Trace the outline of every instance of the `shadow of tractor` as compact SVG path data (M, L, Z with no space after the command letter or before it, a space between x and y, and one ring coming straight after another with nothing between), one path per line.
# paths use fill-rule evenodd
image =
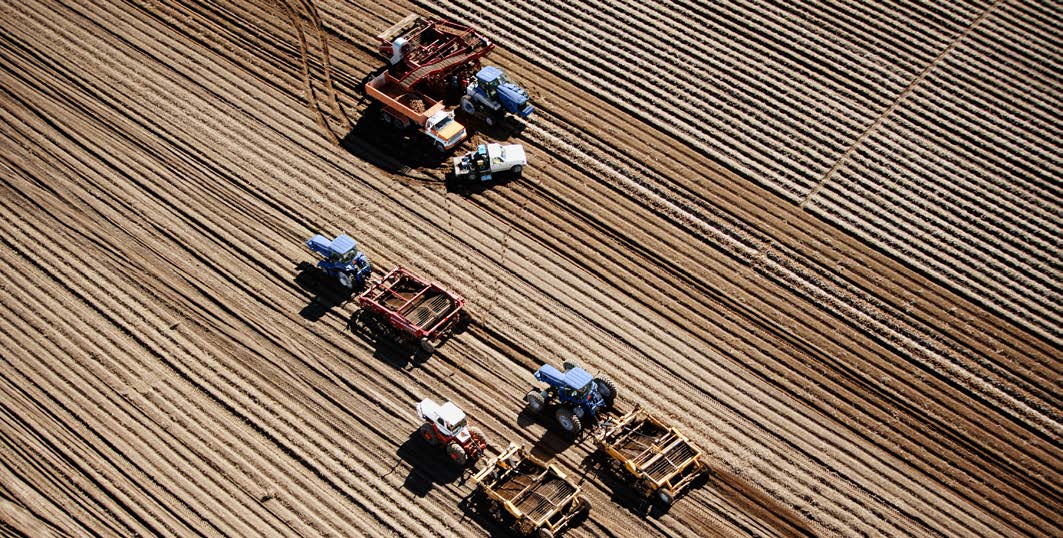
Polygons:
M488 139L501 142L508 141L512 138L517 137L527 128L527 124L522 120L510 115L494 119L493 125L488 125L484 119L466 114L459 107L456 111L455 119L466 127L470 140L477 133Z
M416 429L410 436L398 449L396 455L410 467L410 471L403 483L403 487L418 497L425 497L435 486L451 484L460 479L459 483L464 483L470 472L465 467L454 464L447 457L442 448L428 445L418 434Z
M320 319L333 308L341 305L351 300L352 290L346 289L339 285L337 281L311 263L303 261L296 266L297 273L294 279L295 283L304 291L311 296L311 301L299 312L302 317L312 322Z

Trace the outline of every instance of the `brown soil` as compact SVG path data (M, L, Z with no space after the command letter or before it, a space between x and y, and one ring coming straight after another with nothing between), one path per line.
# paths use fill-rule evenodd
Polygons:
M501 530L465 505L472 482L418 442L415 406L423 397L455 401L498 447L511 440L551 457L582 485L593 509L567 536L838 535L1060 535L1063 531L1063 457L1061 453L1060 180L1059 103L1058 15L1004 2L953 8L808 7L807 18L748 4L560 2L443 2L33 0L0 5L0 527L34 535L483 535ZM457 17L480 26L501 43L489 58L531 91L538 110L510 139L525 145L530 161L521 179L478 189L457 189L443 180L448 161L423 156L414 143L381 135L356 87L383 64L368 44L374 35L411 11ZM712 473L665 513L648 509L621 483L589 464L590 440L569 444L543 425L518 418L535 367L571 360L614 379L623 411L638 403L676 423L705 453ZM465 296L474 322L426 359L350 328L358 304L305 284L299 264L313 259L302 243L314 233L350 233L380 271L401 264ZM506 133L474 133L471 144Z

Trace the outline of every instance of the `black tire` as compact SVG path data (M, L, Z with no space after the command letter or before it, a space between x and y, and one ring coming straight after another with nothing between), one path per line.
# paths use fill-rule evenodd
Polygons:
M354 284L353 280L349 274L344 272L337 273L337 279L340 286L346 290L353 290Z
M614 383L609 378L596 378L594 381L600 394L601 394L607 406L612 407L617 395L617 389Z
M484 123L489 127L493 127L497 122L497 120L494 115L486 115L484 118Z
M590 511L592 506L591 502L585 496L580 496L579 498L581 505L581 510L586 513Z
M578 367L578 364L571 362L567 362L567 361L562 363L562 371L565 372L573 368Z
M435 435L433 425L426 423L419 428L419 432L422 439L428 444L434 446L438 444L438 439Z
M446 452L449 459L457 465L465 465L468 460L467 454L462 446L455 441L452 441L446 445Z
M439 141L435 141L434 146L437 151L441 153L445 153L446 149L443 143Z
M537 533L537 538L554 538L554 534L550 530L546 528L540 528Z
M540 414L545 408L545 399L539 391L533 390L526 395L524 399L526 403L525 407L525 411L532 414Z
M558 424L566 433L574 435L579 433L583 429L579 419L570 408L562 407L555 412L555 418Z
M436 347L432 340L426 337L420 340L419 343L420 347L426 354L430 355L434 353L436 349Z
M522 165L513 166L510 170L513 176L518 178L522 176Z
M674 501L674 498L671 492L663 488L660 488L657 493L657 499L661 506L666 507L670 507Z
M463 112L468 115L472 116L476 114L476 107L471 98L467 96L463 96L460 101L460 106Z

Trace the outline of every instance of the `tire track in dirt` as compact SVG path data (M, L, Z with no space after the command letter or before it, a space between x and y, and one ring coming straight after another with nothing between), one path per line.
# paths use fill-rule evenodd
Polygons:
M524 305L518 300L502 301L498 314L513 320L497 326L509 335L522 330L525 337L542 342L536 348L535 356L554 355L554 348L568 352L600 352L606 357L631 348L644 347L671 355L682 349L673 342L661 345L640 337L630 338L646 324L631 325L631 313L623 314L622 321L602 319L594 303L578 290L598 281L582 274L576 277L568 276L561 262L553 262L543 267L529 266L525 260L530 258L529 254L543 251L540 243L522 234L509 239L506 261L514 268L511 272L520 275L546 269L546 277L557 281L558 286L549 285L543 278L537 278L534 287L524 283L513 287L513 292L519 297L527 297L536 301L537 309L558 309L559 319L542 321L533 327L526 326ZM175 213L181 228L189 229L167 237L167 243L171 245L190 243L167 259L182 265L188 264L183 259L188 255L195 257L210 274L221 271L203 263L214 256L209 245L220 239L234 241L235 253L222 255L217 267L239 268L230 276L213 275L199 278L206 278L196 291L181 291L180 286L169 292L170 284L162 284L154 291L166 291L166 296L175 293L182 296L225 295L235 290L238 296L253 296L255 288L274 288L277 277L290 273L290 260L303 258L305 254L295 252L303 229L312 227L303 222L292 229L292 223L279 219L269 225L269 237L252 240L254 227L239 222L236 234L211 232L229 226L223 221L208 217L213 212L228 212L232 205L222 201L230 197L242 199L249 193L227 188L195 199L195 204L205 204L205 211L199 210L186 214ZM381 251L381 259L405 259L412 253L417 265L433 274L448 275L457 279L458 289L470 289L473 277L463 274L463 268L446 252L450 246L467 242L475 246L477 254L469 259L483 260L497 255L499 238L492 234L480 240L473 237L484 232L499 216L481 215L477 208L461 209L463 216L459 221L470 223L469 230L444 234L435 246L421 245L421 239L428 233L438 233L443 222L451 222L449 211L440 209L439 202L447 197L436 192L419 190L416 186L388 188L389 178L376 178L370 173L358 179L370 183L377 193L388 193L378 198L386 207L403 206L417 209L422 216L400 219L394 228L412 230L408 236L391 229L377 230L369 228L364 230L371 241L363 243ZM284 308L301 294L288 282L281 293L272 291L258 301L230 303L194 299L187 303L206 316L201 322L204 327L224 327L235 332L266 336L264 343L249 345L245 350L250 353L290 346L290 356L318 356L317 361L304 363L300 368L322 368L322 377L331 381L357 370L358 363L339 355L353 352L357 354L367 353L366 345L342 332L342 315L330 315L328 325L311 330L322 338L320 342L307 342L286 335L290 332L276 326L275 318L291 311ZM313 166L283 167L279 175L291 175L297 178L316 178L306 186L299 185L297 179L287 184L295 188L278 196L268 196L270 203L285 204L291 208L292 218L299 214L313 214L320 206L349 207L350 199L343 196L332 195L327 199L315 199L307 194L329 185L346 165L328 156L335 170L315 174ZM313 395L300 385L316 386L312 377L284 384L275 379L255 380L249 383L258 391L263 391L264 400L288 398L298 395L305 401L307 395L324 405L318 410L336 417L336 413L329 408L351 406L343 403L360 383L374 388L374 382L370 374L359 374L339 390L329 387L315 390ZM392 418L373 418L390 425L399 424L412 430L415 426L409 419L411 402L415 401L406 378L388 381L383 403L370 405L377 406ZM201 162L207 163L225 159L224 153L239 154L279 134L294 142L293 151L305 154L313 145L313 130L291 137L300 131L297 125L282 132L272 129L257 134L243 145L226 144L223 148L205 153ZM432 375L422 371L415 373L416 385L452 387L451 392L458 392L470 383L481 391L497 390L498 382L471 377L455 366L453 374L456 380L442 385L433 384ZM178 193L191 194L194 190L218 182L213 178L218 170L205 170L179 189L167 188L164 182L153 183L151 187L160 202ZM677 516L664 519L663 526L649 532L693 535L691 524L699 520L685 520L685 516L696 514L694 507L681 504L675 508L682 510ZM596 502L596 510L606 510L601 518L618 517L622 529L646 531L646 522L624 515L624 511L609 507L607 493L596 488L594 493L605 502ZM725 500L717 514L725 528L741 529L745 532L762 527L740 514L730 514ZM313 446L300 446L300 452L330 458L328 451L329 439L350 440L345 436L324 433L320 429L314 436ZM511 376L505 376L503 385L518 393L526 388L529 366L523 360ZM246 360L242 351L229 367L210 372L233 371L237 378L248 380L249 369L263 366L257 362ZM366 446L389 453L397 443L394 437L382 437L382 431L370 434L377 439L366 439ZM219 142L234 137L235 131L220 133L216 139L206 138L192 127L177 136L206 143ZM429 498L414 501L421 513L437 515L442 507L434 493ZM265 260L265 267L259 267L256 251L284 241L292 242L294 247L283 247L279 253L273 253ZM245 164L227 173L238 176L256 170L261 166L273 166L284 163L274 159L267 159L249 167ZM241 402L230 412L240 415L245 407L254 407L237 396L229 396L225 388L217 391L224 400ZM499 412L491 433L510 431L506 424L512 423L512 417ZM454 364L464 364L470 358L462 356L462 346L444 347L440 355L457 354ZM460 488L449 487L438 490L447 501L460 499ZM275 419L264 414L252 420L266 428L276 428ZM390 366L370 360L376 375L389 376ZM215 349L225 349L227 338L210 337L213 342L200 342ZM451 533L462 526L450 526L458 520L459 514L441 515ZM497 408L497 400L485 396L475 408L488 409ZM327 215L321 217L333 222L346 221L341 211L329 210ZM583 346L574 338L586 332L587 327L592 329L593 339ZM593 519L582 532L602 531L601 519ZM568 462L576 462L581 452L569 449L562 457ZM716 493L696 491L691 501L705 501ZM480 336L474 333L463 339L455 344L468 345L477 341ZM506 355L495 359L480 359L482 365L495 365L497 361L511 360ZM259 106L253 102L234 102L232 108L237 109ZM689 408L667 401L667 407L689 413ZM682 333L670 328L664 336L670 341ZM195 268L189 264L183 271L187 281L195 272ZM558 296L561 302L551 298L544 303L533 298L541 296ZM298 365L307 359L299 359L293 362L279 361L280 365ZM253 210L240 219L247 223L257 212ZM602 358L594 361L596 365L611 364L610 359ZM362 471L352 475L359 478L372 478L372 472L368 475ZM322 498L315 502L332 505L335 501ZM708 436L699 427L697 435L704 440ZM373 427L366 423L358 425L351 423L352 428ZM406 494L385 499L407 500ZM114 188L101 181L96 188ZM570 326L554 336L551 330ZM440 369L438 362L433 359L432 370ZM652 362L640 362L644 368L652 367ZM335 424L347 423L345 419L337 418ZM239 267L253 263L257 264L247 269ZM290 104L286 102L282 109L291 110ZM308 506L298 506L296 510L305 511ZM757 443L770 444L769 440L761 439ZM601 248L603 252L610 252L611 246ZM613 326L619 325L625 327L618 332ZM558 339L567 342L558 348ZM152 218L154 210L143 214ZM215 239L204 241L204 234ZM582 273L590 269L583 267L577 272ZM149 162L137 166L151 167ZM191 82L193 88L202 82ZM551 182L558 182L558 177L552 177ZM235 321L243 316L248 321ZM553 248L564 247L567 241ZM573 534L578 534L582 531L575 528ZM249 203L248 208L254 208L255 203ZM602 271L595 264L594 271ZM684 384L677 385L688 391ZM663 386L671 384L669 378ZM145 111L133 111L141 115ZM521 203L517 197L513 203ZM367 401L363 396L358 401ZM381 389L373 388L374 393Z
M552 50L557 53L555 54L540 52L526 52L529 47L534 47L529 43L539 43L534 39L530 39L527 37L531 34L522 34L519 32L526 30L530 31L530 29L512 29L520 38L519 43L513 45L533 58L542 58L546 57L553 58L552 62L545 64L548 65L556 65L560 62L564 62L560 58L568 58L579 57L577 52L566 51L562 52L556 49ZM479 22L490 28L505 18L502 14L490 12L479 18L478 22ZM471 12L462 9L456 4L445 4L448 5L448 10L455 14L466 15ZM1016 297L1027 297L1034 296L1037 294L1028 290L1019 291L1015 288ZM830 221L845 228L850 225L850 221L841 221L836 218L832 218ZM936 243L934 248L940 251L948 251L951 249L941 245L940 241ZM654 116L659 116L658 112L662 109L658 106L656 107L647 108L647 110L655 110ZM614 86L618 85L623 86L623 82L615 80L610 80L610 84ZM961 287L957 289L962 293L969 296L966 288ZM774 175L770 175L772 179L767 181L773 182L781 180ZM573 72L584 71L588 69L575 69L570 64L570 68ZM935 279L940 279L941 277L937 272L930 275ZM901 259L908 259L900 254L905 254L894 250L894 255L901 255ZM959 256L966 261L963 263L969 263L970 258L966 256ZM956 282L947 280L949 279L955 279L955 275L950 277L946 274L946 282ZM917 260L912 260L912 263L920 264L924 263ZM997 296L1001 292L998 289L992 292ZM688 144L692 144L691 140L686 137L684 137ZM995 308L999 307L999 305L994 303L989 306ZM875 241L878 240L862 235L867 240L869 239ZM566 34L566 32L561 31L561 35L576 35L574 34ZM593 73L601 72L601 68L597 70L592 70ZM1043 317L1048 310L1041 310ZM651 123L658 123L660 122L652 119ZM745 168L745 165L739 165L739 169ZM850 217L860 218L858 214ZM1006 279L999 282L1010 282L1010 281ZM625 96L630 96L630 93L624 93ZM1029 249L1029 246L1023 246L1022 248ZM973 299L980 300L976 295ZM994 288L994 289L999 288L999 283ZM628 105L621 103L625 108ZM551 50L548 46L545 50ZM763 177L759 181L765 181ZM811 145L812 148L816 147L815 145ZM1052 304L1050 301L1045 304ZM1035 310L1040 308L1030 308ZM634 70L637 72L640 70L636 69ZM587 60L586 56L583 60ZM677 118L672 118L670 119L674 120ZM1042 332L1041 334L1046 334Z

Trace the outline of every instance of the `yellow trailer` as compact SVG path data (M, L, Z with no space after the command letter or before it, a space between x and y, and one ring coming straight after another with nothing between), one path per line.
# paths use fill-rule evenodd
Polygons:
M576 517L587 513L590 509L590 502L581 494L582 488L573 482L555 465L547 463L532 456L523 448L511 443L500 455L487 462L486 467L473 476L479 491L486 496L487 507L493 517L504 524L509 524L512 530L523 536L535 535L541 538L551 538Z
M634 410L618 418L607 420L594 436L600 450L611 458L612 467L629 478L645 497L655 497L665 506L671 505L677 495L702 473L708 470L708 465L701 461L702 452L691 444L688 438L674 428L666 424L637 405Z

